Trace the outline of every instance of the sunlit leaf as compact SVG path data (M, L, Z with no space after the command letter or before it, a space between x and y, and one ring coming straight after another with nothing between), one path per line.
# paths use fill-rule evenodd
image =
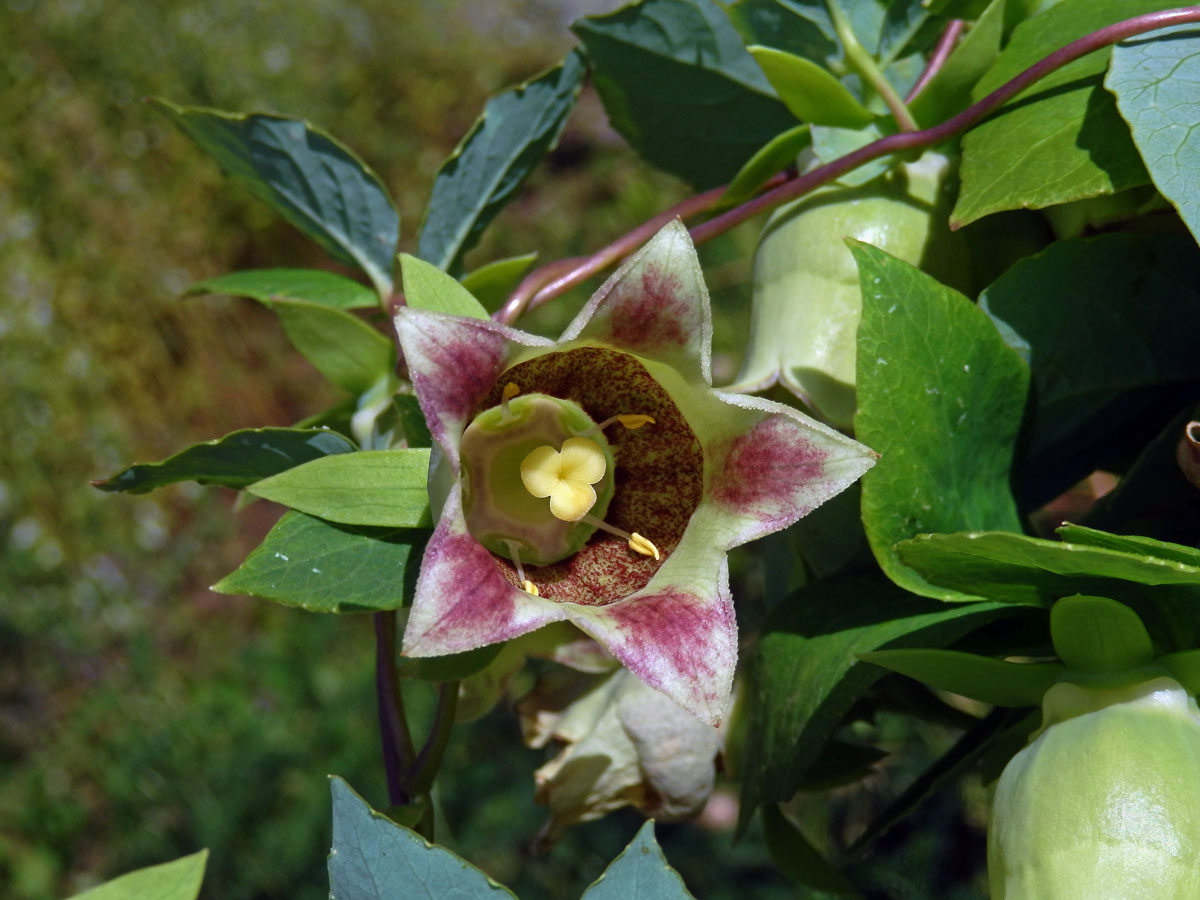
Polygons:
M376 294L368 287L345 277L321 270L279 268L241 271L193 283L187 290L187 295L220 294L250 298L266 303L277 299L305 301L343 310L374 307L379 302Z
M70 900L195 900L199 893L207 861L208 850L203 851L166 863L137 870L73 896Z

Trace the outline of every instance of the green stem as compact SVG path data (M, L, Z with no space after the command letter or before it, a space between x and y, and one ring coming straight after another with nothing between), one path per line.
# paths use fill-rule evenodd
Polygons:
M428 794L438 770L454 724L459 688L459 681L440 683L437 709L430 733L416 760L408 774L407 785L411 793L416 796L424 796Z
M847 62L882 98L888 107L901 131L911 132L917 130L918 126L901 98L879 68L873 56L866 51L859 42L837 0L827 0L827 6L835 31L840 39Z

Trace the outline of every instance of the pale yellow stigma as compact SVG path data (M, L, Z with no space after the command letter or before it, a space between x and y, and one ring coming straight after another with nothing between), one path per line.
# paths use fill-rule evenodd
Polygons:
M501 405L505 418L512 416L509 407L509 402L520 393L520 388L516 383L508 382L502 390Z
M651 557L657 561L661 559L660 551L650 540L635 532L631 534L615 527L593 516L585 515L582 520L587 523L599 529L626 540L630 549L644 556Z
M532 496L539 498L550 498L550 512L561 521L575 522L584 518L596 502L597 495L593 485L604 478L607 463L604 452L596 442L584 437L575 437L565 440L560 451L546 444L530 452L521 463L520 472L523 484Z

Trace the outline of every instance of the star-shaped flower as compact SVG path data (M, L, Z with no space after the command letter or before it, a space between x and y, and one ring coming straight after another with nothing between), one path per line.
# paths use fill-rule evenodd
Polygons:
M874 463L873 451L781 404L712 389L710 372L711 312L700 266L686 229L676 221L663 229L601 287L556 343L485 320L402 307L395 318L399 343L436 445L430 480L441 514L424 556L401 651L413 657L453 654L517 637L554 621L570 621L597 640L636 676L709 724L720 721L736 665L737 641L726 554L729 549L786 527L849 485Z

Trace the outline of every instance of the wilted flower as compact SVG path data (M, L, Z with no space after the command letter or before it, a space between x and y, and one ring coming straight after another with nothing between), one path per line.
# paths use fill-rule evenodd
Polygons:
M439 520L426 550L402 647L409 656L446 655L513 638L551 622L569 620L598 641L636 676L706 722L720 721L736 664L736 628L729 588L726 551L787 526L856 480L874 461L872 451L782 405L712 390L710 370L711 319L707 291L687 230L677 221L663 230L604 283L557 343L486 321L404 307L395 317L399 342L436 445L430 484L446 486Z

